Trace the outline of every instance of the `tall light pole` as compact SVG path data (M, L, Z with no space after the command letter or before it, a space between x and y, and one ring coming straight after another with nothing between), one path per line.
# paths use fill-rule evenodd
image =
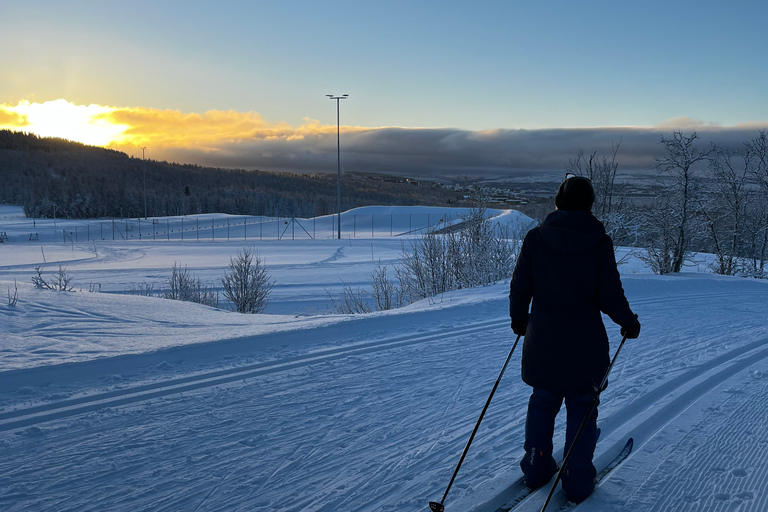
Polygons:
M333 100L336 100L337 106L337 192L338 232L338 239L341 239L341 199L340 176L340 135L339 100L346 99L348 98L348 93L341 96L335 96L331 94L325 95Z
M144 208L145 220L147 217L147 213L146 190L146 170L145 159L144 161L146 147L142 147L142 157L143 179L143 190Z

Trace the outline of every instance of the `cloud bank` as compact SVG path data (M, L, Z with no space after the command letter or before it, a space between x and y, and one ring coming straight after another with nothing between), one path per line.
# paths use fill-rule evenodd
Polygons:
M712 143L733 149L739 149L744 142L757 136L760 129L768 129L768 123L734 127L699 126L683 127L678 125L649 128L600 128L468 131L455 129L416 129L394 128L360 129L343 133L341 139L341 165L347 171L399 174L414 177L510 177L543 172L560 172L582 150L610 156L613 145L620 144L617 160L624 170L647 170L653 168L655 159L662 156L661 136L670 137L675 129L680 129L688 133L695 130L699 134L701 147L706 148ZM201 151L195 148L175 148L168 153L178 160L223 167L254 168L300 172L336 171L336 134L315 133L295 139L279 137L271 139L252 139L218 144L215 151Z
M712 143L735 149L768 128L768 122L758 121L735 126L724 126L679 116L652 127L611 127L543 129L534 130L510 129L471 131L452 128L341 127L341 164L345 171L395 174L416 177L498 177L560 171L581 151L609 156L614 145L620 144L618 160L622 169L633 170L652 169L655 159L661 156L660 138L678 130L699 133L703 148ZM73 105L63 99L39 104L20 101L17 106L0 105L0 128L19 129L48 136L55 136L78 140L78 133L92 140L106 140L100 144L140 157L142 147L147 147L147 158L210 166L300 172L335 172L337 167L336 127L306 118L300 126L267 122L256 112L210 110L201 114L139 107L135 108Z

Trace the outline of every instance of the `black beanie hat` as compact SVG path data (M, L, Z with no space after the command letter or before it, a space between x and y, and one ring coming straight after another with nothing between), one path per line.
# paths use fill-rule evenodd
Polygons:
M578 176L574 176L566 179L559 187L555 200L555 205L559 210L570 211L576 210L591 211L595 196L593 187L590 180L584 177Z

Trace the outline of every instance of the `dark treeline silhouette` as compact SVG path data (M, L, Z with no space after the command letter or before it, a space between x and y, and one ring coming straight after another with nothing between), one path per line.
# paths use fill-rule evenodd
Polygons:
M337 201L336 174L297 174L255 170L234 170L155 161L131 157L121 152L54 138L46 138L20 132L0 130L0 202L23 205L26 216L68 218L138 217L145 215L144 194L146 189L146 215L151 216L178 215L209 213L308 217L335 213ZM422 183L417 186L392 178L373 177L347 173L342 178L342 210L371 205L464 205L457 193L430 183Z

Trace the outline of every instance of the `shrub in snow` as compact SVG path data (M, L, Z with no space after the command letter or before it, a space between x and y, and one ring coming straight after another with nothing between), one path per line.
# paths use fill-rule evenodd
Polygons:
M403 295L411 302L449 291L478 286L485 286L511 276L519 249L519 241L511 243L496 233L493 227L485 218L485 207L474 208L462 218L462 222L445 234L429 233L414 241L409 252L404 252L400 266L396 271Z
M58 271L50 281L47 281L43 276L43 269L39 266L35 268L37 275L32 277L32 281L36 289L44 289L58 291L72 291L74 287L70 284L73 276L68 275L60 263Z
M8 287L8 304L11 306L15 306L17 305L18 297L18 289L17 284L15 279L14 282L14 290L12 294L10 287Z
M377 310L388 310L400 307L405 304L401 288L398 282L389 278L386 266L382 267L379 263L372 273L372 286L373 292L371 293Z
M126 291L128 294L135 295L152 297L156 295L155 293L154 284L145 282L138 284L131 284L130 288L127 288Z
M427 233L413 242L409 253L404 247L400 266L395 268L395 280L389 279L386 268L379 264L372 274L372 292L345 286L341 299L337 300L328 292L332 310L344 314L365 313L371 310L366 294L372 298L377 310L387 310L453 290L488 285L511 276L521 245L520 239L524 233L515 233L516 239L508 239L510 229L496 231L485 217L485 207L473 208L458 224L444 233Z
M193 302L212 307L218 307L219 303L219 296L218 291L210 288L203 284L199 278L195 278L189 271L186 266L181 267L174 263L171 276L168 280L168 291L163 294L162 297L168 299Z
M330 309L341 314L353 314L368 313L372 311L368 301L369 293L360 288L353 289L352 287L345 285L343 289L342 297L338 301L333 297L330 292L326 291L331 302Z
M241 313L262 313L269 303L269 297L274 283L258 255L254 250L245 247L242 251L238 251L237 257L231 257L229 266L230 270L221 280L224 290L224 295L230 302L234 310Z

